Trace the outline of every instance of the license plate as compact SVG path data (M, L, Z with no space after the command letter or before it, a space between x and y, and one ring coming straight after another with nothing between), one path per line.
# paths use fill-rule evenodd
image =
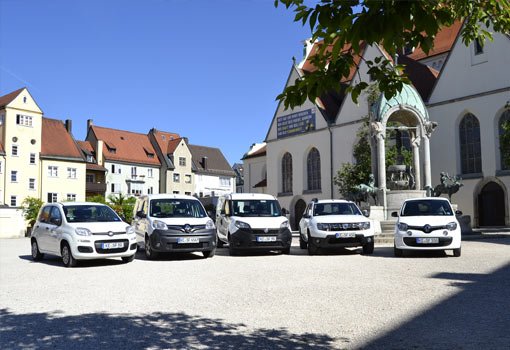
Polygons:
M275 236L258 236L257 238L257 242L275 242L277 237Z
M430 244L439 243L439 238L416 238L416 243L421 244Z
M199 243L199 238L197 237L180 237L179 239L178 237L177 243L180 244L195 243Z
M111 243L102 243L101 246L102 249L116 249L125 247L123 242L113 242Z
M355 233L353 232L338 232L340 233L336 233L335 236L337 238L350 238L355 237Z

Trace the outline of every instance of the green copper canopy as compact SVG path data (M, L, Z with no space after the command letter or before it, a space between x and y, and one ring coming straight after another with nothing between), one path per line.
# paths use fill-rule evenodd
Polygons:
M387 119L387 112L396 107L411 109L418 113L421 120L424 122L429 120L427 109L416 89L410 85L404 84L401 92L389 99L384 98L386 97L382 93L376 103L372 106L371 110L374 120L374 121L381 122L385 119Z

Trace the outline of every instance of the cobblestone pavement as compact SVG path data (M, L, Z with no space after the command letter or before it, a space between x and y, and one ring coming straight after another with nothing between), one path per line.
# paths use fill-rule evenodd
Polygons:
M510 339L510 238L488 239L463 242L462 258L454 258L451 253L422 253L403 258L393 258L392 246L378 246L372 256L361 256L358 250L320 256L309 256L294 243L290 255L271 254L229 257L227 249L219 249L214 259L204 259L200 254L189 254L163 258L158 261L147 261L139 252L135 261L126 265L115 259L82 263L78 268L65 269L58 258L46 258L41 262L31 262L29 239L0 240L0 349L126 349L331 349L335 348L406 349L508 349Z

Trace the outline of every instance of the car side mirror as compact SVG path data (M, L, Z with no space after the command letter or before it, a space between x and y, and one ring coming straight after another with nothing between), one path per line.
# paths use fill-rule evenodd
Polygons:
M363 210L362 213L365 217L369 217L369 213L368 210Z
M221 217L222 216L226 216L226 213L224 209L223 208L220 212Z
M398 212L395 211L391 213L391 216L394 217L398 217Z
M142 211L138 211L136 214L137 217L142 218L146 218L146 214Z
M305 213L301 216L304 218L309 218L309 215L306 213Z
M288 215L289 213L289 212L286 208L282 208L282 210L281 210L283 215Z
M207 214L209 218L213 219L214 217L213 216L213 212L211 211L207 211Z
M458 216L463 215L463 212L459 210L456 210L455 212L456 216L457 214Z
M62 219L56 218L51 218L50 221L50 223L54 225L59 226L62 224Z

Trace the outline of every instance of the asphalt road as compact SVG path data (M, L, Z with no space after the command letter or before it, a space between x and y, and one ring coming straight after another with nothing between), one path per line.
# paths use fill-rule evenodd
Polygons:
M289 256L275 254L229 257L226 249L220 249L213 259L204 259L198 253L147 261L140 252L135 261L126 265L115 259L82 263L78 268L65 269L58 258L47 258L40 262L31 262L29 239L0 240L0 349L231 349L331 349L335 348L402 349L510 349L510 238L463 242L463 257L457 258L442 253L422 254L394 259L391 246L376 247L374 255L366 256L347 250L337 254L311 257L294 245Z

